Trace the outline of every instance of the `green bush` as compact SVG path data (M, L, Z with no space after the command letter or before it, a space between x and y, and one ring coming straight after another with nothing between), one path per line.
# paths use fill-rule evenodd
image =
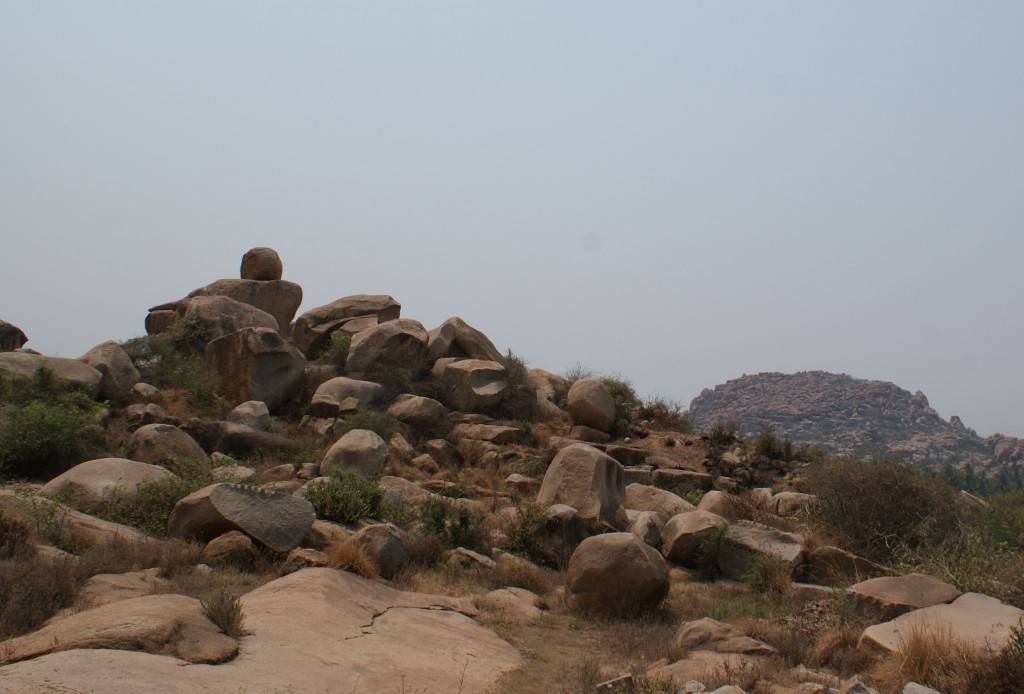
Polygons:
M516 514L512 517L505 530L505 547L509 551L521 554L537 563L543 563L548 560L543 546L544 533L547 519L543 509L536 504L524 503L517 507Z
M386 413L374 410L359 410L338 421L334 428L339 437L350 431L359 429L372 431L378 434L385 442L389 442L393 436L401 431L401 425L397 419Z
M310 484L306 491L306 498L313 506L318 518L344 523L354 523L363 518L377 518L383 496L383 492L376 480L351 471L342 470L332 474L328 480Z
M347 358L351 343L351 335L340 330L336 330L330 334L329 339L323 347L317 357L318 362L344 366Z
M656 429L687 434L695 432L688 413L681 404L675 401L669 401L659 397L653 397L647 399L637 410L637 416L641 419L650 420Z
M122 344L135 366L149 383L159 388L180 388L188 391L190 404L197 407L208 408L215 404L217 399L215 387L208 373L204 357L191 346L194 341L185 321L179 321L167 332L155 335L144 336L131 339Z
M642 404L632 385L626 380L620 377L604 377L600 379L614 400L616 409L616 422L631 422L634 418L637 408Z
M481 513L457 505L441 498L432 497L421 505L421 520L426 529L444 545L450 548L459 547L481 551L488 551L487 534L483 525L484 518Z
M154 536L163 538L167 536L167 523L170 515L178 501L193 492L211 483L209 476L196 476L194 477L176 477L151 481L140 485L136 498L128 499L115 495L98 504L81 505L69 500L72 505L80 506L84 510L107 520L138 528Z
M496 418L526 422L532 421L537 416L537 402L535 389L530 383L528 377L528 370L524 361L509 349L503 360L506 371L506 381L508 385L508 392L504 400L498 405L493 414Z

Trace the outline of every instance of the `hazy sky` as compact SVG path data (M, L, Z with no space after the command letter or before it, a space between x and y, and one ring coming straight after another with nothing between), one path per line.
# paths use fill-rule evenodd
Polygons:
M390 293L427 328L458 314L535 365L561 372L576 363L629 378L641 391L687 402L703 388L747 372L826 369L922 389L942 416L957 414L980 432L1024 433L1024 83L1024 3L1014 2L594 2L70 2L1 0L0 19L0 317L24 328L40 351L75 357L102 340L140 335L147 308L222 277L237 277L239 258L249 246L272 245L284 257L285 277L303 285L307 309L353 293Z

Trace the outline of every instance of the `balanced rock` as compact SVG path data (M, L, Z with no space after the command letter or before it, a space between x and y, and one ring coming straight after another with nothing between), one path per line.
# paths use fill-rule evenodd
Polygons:
M200 489L177 502L168 520L168 534L174 537L207 541L232 530L238 530L277 552L286 552L297 546L307 534L315 518L313 507L304 499L288 494L258 490L252 487L222 483L218 483Z
M345 297L303 313L294 323L292 337L296 346L311 358L320 351L332 332L341 328L347 321L364 316L371 316L375 318L374 324L399 319L401 306L392 296L382 295L355 295Z
M206 349L206 361L208 369L218 388L219 392L233 402L262 401L273 412L297 394L301 387L306 361L299 350L284 340L274 328L245 328L211 341Z
M301 303L303 295L302 288L297 284L283 280L267 281L257 281L246 279L221 279L191 292L186 299L198 296L223 296L253 307L273 316L282 335L290 334L291 322Z
M431 364L440 358L449 357L485 360L502 362L503 356L485 334L474 328L457 316L449 319L433 330L429 331L428 342L428 360Z
M484 410L500 403L508 393L507 373L505 367L497 361L466 359L447 363L441 371L439 379L445 394L445 399L450 406L463 411L473 411Z
M719 548L718 561L719 567L725 576L737 580L743 580L762 562L777 562L794 570L801 562L804 552L799 537L752 521L740 520L730 525L722 536Z
M546 470L536 502L545 508L554 504L564 504L576 509L590 533L605 529L623 530L629 525L623 504L624 500L623 470L619 463L602 452L586 444L575 444L561 449Z
M616 420L616 409L614 400L605 385L598 379L587 378L576 381L569 390L567 397L568 410L574 424L582 425L604 432L610 432Z
M200 472L210 469L210 462L206 453L190 435L178 427L166 424L150 424L142 427L132 433L125 446L126 454L130 459L162 466L179 473Z
M76 385L98 387L102 379L101 373L93 367L78 360L58 357L51 357L24 352L0 352L0 373L5 373L11 376L28 379L33 378L38 370L46 368L57 379Z
M398 420L411 426L427 429L434 429L440 427L448 413L443 404L431 398L410 394L404 394L397 396L386 412Z
M183 321L187 328L185 338L189 345L197 351L204 351L209 343L217 339L237 332L245 328L263 328L277 332L279 327L275 318L269 313L226 296L195 296L176 303L176 311L179 321Z
M421 373L426 362L427 346L427 332L417 320L397 319L376 325L360 332L352 338L346 362L346 371L353 375L366 374L397 369L405 370L414 375Z
M367 476L376 476L382 473L386 464L388 455L388 445L375 431L356 429L348 432L332 445L325 455L320 468L320 475L329 476L334 470L351 470Z
M0 320L0 352L4 352L13 351L19 349L28 341L28 337L21 329L14 325L5 321Z
M99 386L100 393L109 400L116 402L122 402L128 399L132 389L141 377L128 355L118 342L112 341L107 341L89 350L80 360L96 369L101 375Z
M346 377L335 377L324 382L316 390L312 398L310 411L314 417L333 418L368 407L384 397L385 389L382 385L372 382Z
M578 609L609 614L630 614L656 608L666 596L670 586L668 566L659 552L642 541L631 533L610 533L587 538L577 547L569 561L566 586L571 605Z
M240 277L245 280L272 281L281 279L283 275L283 264L277 252L271 248L257 247L249 250L243 255L240 270Z
M43 494L53 497L59 496L96 502L112 499L125 500L133 500L138 496L139 486L159 481L174 479L174 475L163 467L121 458L103 458L84 462L71 468L48 482L41 490Z

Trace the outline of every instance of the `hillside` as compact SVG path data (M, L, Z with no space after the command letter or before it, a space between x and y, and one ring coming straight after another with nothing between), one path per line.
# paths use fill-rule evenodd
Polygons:
M1000 435L983 438L953 415L948 421L940 417L920 391L912 393L888 382L858 379L847 375L816 371L790 374L774 372L743 376L703 392L691 402L690 414L698 426L710 426L718 422L732 422L744 436L755 436L766 428L797 443L818 445L835 454L862 457L884 452L926 467L942 466L949 463L959 467L967 464L986 469L1018 465L1024 460L1024 440Z

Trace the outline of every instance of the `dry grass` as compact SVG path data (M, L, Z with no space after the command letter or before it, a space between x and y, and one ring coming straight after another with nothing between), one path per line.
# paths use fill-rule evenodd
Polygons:
M37 556L31 556L13 560L0 561L0 641L31 631L61 610L72 605L82 586L83 579L74 561L69 559L54 561Z
M349 539L335 541L326 548L329 566L333 568L351 572L369 579L376 579L380 576L378 569L374 563L361 548Z
M845 626L824 631L808 651L805 662L817 667L826 667L845 677L870 671L877 662L877 656L864 649L859 649L858 644L862 629Z
M206 600L201 601L204 613L208 619L221 629L223 633L234 638L238 638L245 635L244 624L244 618L241 605L238 596L222 589Z

